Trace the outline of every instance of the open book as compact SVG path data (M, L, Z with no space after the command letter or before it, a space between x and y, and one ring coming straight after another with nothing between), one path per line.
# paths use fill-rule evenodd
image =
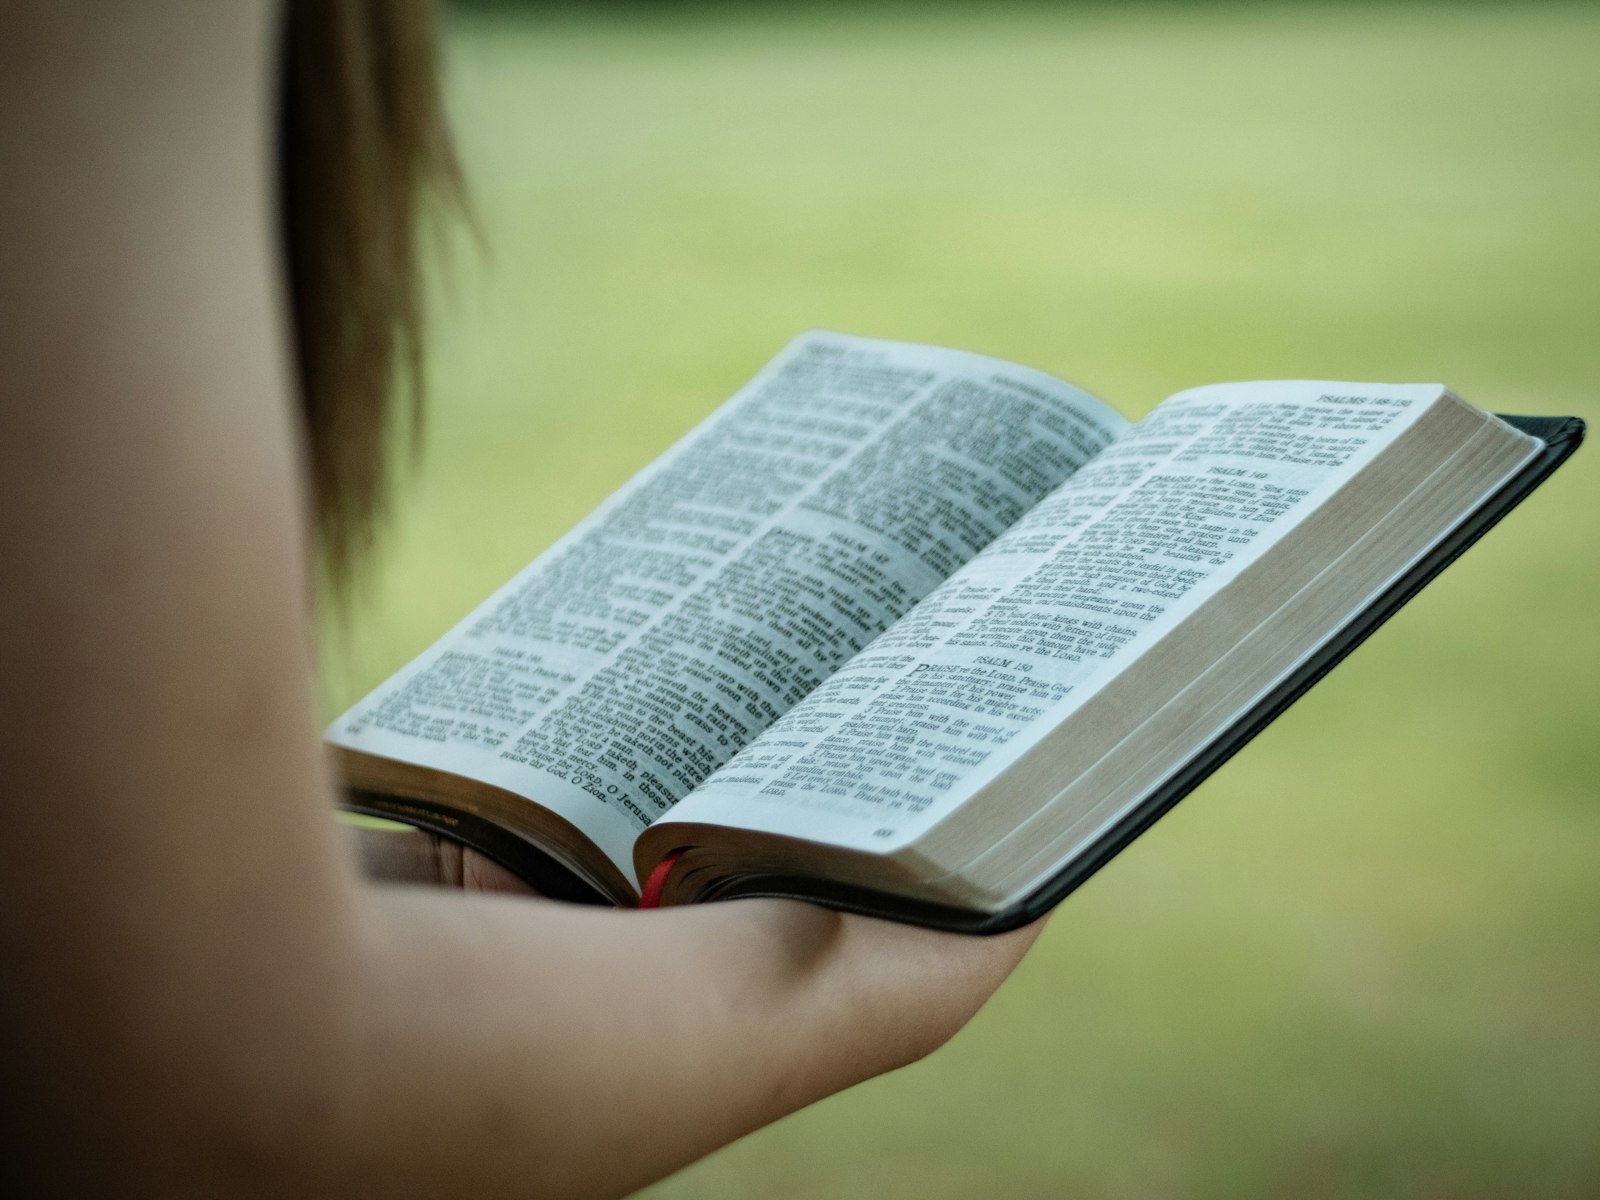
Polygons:
M1025 367L962 352L816 332L796 339L735 396L422 654L330 726L352 808L451 834L557 896L634 904L652 872L664 903L779 894L924 924L982 932L1014 927L1050 907L1198 783L1552 471L1583 437L1577 419L1491 417L1437 385L1262 382L1206 386L1174 395L1136 424L1077 388Z

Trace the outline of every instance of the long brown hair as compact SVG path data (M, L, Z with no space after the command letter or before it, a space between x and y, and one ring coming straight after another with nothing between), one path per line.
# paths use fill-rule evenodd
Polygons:
M414 438L420 418L422 309L419 252L424 217L461 201L460 176L443 114L438 75L436 14L432 0L288 0L282 32L278 158L279 199L297 375L310 475L325 563L335 581L343 580L370 538L385 498L386 444L397 415L405 417Z

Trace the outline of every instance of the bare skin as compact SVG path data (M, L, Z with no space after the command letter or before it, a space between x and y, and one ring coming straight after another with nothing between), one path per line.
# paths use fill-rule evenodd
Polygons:
M386 830L358 828L351 831L357 863L362 874L366 879L394 883L417 883L471 891L536 896L540 894L516 875L480 853L445 838L418 830Z
M574 908L531 897L364 883L348 841L328 818L334 795L312 705L307 519L293 416L271 201L272 4L204 0L0 0L0 470L6 516L0 527L0 796L6 827L0 842L0 1080L12 1100L0 1117L0 1191L12 1196L619 1196L803 1104L926 1054L954 1034L1010 971L1034 933L976 940L933 934L770 900L640 914Z

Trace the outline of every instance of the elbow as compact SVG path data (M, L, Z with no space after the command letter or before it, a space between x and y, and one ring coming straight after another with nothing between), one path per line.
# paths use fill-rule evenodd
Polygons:
M21 1000L13 994L0 1076L11 1097L27 1097L0 1120L0 1191L9 1194L203 1195L224 1198L327 1192L352 1124L349 1078L343 1067L354 1059L353 1025L341 969L283 969L274 980L237 962L209 970L148 971L95 986L80 976L65 990L46 977Z

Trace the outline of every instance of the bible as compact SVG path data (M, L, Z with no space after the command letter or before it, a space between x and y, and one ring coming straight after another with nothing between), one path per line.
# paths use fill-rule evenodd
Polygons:
M1542 481L1582 440L1578 419L1490 416L1439 386L1285 381L1208 385L1173 395L1136 423L1076 387L1029 368L964 352L814 331L795 340L721 407L326 732L352 809L443 833L479 850L555 898L635 905L648 878L652 903L681 904L750 896L790 896L856 912L977 934L1010 929L1047 911L1205 778Z

